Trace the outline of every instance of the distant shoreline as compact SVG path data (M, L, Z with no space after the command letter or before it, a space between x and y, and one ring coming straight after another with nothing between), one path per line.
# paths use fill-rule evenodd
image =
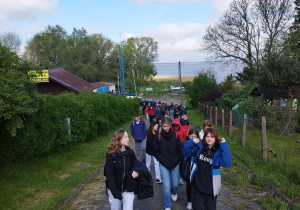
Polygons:
M177 80L178 78L177 74L176 76L174 75L156 75L154 78L154 80ZM181 78L182 82L190 81L194 81L193 80L195 77L196 76L182 75Z

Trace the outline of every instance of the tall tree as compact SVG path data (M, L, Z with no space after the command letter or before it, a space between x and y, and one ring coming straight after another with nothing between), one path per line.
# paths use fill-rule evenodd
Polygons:
M25 54L24 54L27 59L31 61L35 64L47 69L52 68L63 65L67 59L67 55L66 51L68 50L67 43L68 34L65 29L58 25L54 26L48 25L45 30L35 35L28 43L25 49Z
M36 112L36 105L37 107L36 98L36 92L34 84L29 80L28 71L32 68L30 63L20 58L13 52L8 48L0 44L0 90L0 123L2 130L2 135L6 130L9 135L13 136L17 136L18 129L20 129L24 126L27 116L32 114Z
M158 51L158 44L154 39L150 37L145 37L137 38L131 37L133 38L128 38L125 45L124 46L124 64L126 71L127 69L127 74L132 75L132 71L133 71L135 76L140 80L143 80L152 76L155 76L157 73L155 69L154 62L157 60L158 56L157 49Z
M276 51L269 53L267 58L263 60L260 73L258 82L260 87L262 88L269 99L286 99L290 108L291 106L294 95L300 91L300 61L296 58L288 51L280 50L281 51Z
M225 14L221 17L220 21L213 26L209 26L204 37L204 42L203 49L211 54L211 59L222 61L241 61L247 68L244 70L248 71L246 75L241 74L240 76L245 80L247 80L247 76L255 74L256 75L261 57L265 49L269 52L273 49L277 39L289 28L289 21L293 14L292 7L292 0L234 0ZM238 75L237 80L241 79Z
M300 0L296 0L294 1L295 7L295 13L293 25L291 26L290 31L288 35L288 38L287 43L293 53L293 55L298 57L299 60L300 58Z

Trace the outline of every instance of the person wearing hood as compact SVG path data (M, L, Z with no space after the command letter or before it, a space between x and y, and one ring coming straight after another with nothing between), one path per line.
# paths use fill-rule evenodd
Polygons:
M187 136L187 132L182 126L179 119L177 117L172 123L172 130L176 132L180 137L181 143Z
M178 118L180 113L180 106L177 105L179 104L175 104L174 109L174 119Z
M163 194L164 210L171 210L171 198L174 203L177 199L178 182L179 168L179 163L182 159L182 155L181 152L182 148L180 138L171 128L172 122L170 118L162 118L162 129L161 133L157 135L157 138L154 144L154 154L155 158L159 161L159 166L161 173L162 182L163 188Z

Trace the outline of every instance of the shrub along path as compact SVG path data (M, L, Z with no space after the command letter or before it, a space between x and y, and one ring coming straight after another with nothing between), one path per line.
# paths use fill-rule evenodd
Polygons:
M106 195L105 180L103 173L103 163L101 168L96 174L93 179L91 179L77 195L77 196L71 199L66 208L67 209L79 209L84 210L93 209L97 209L101 210L110 209L108 198ZM229 185L223 182L221 191L218 196L217 205L217 209L221 210L248 209L263 209L257 202L258 199L266 195L265 191L260 192L255 189L255 186L249 184L246 190L242 193L236 192L234 187ZM152 163L151 167L151 171L153 179L154 187L154 197L149 199L139 200L135 199L134 204L134 209L139 210L146 210L163 209L162 188L162 184L155 184L154 166ZM176 202L172 202L172 209L182 210L185 209L187 204L186 199L186 192L185 194L186 184L182 185L179 185L178 194L178 199ZM130 142L130 147L134 150L134 143L131 137ZM222 170L222 174L226 174L226 170L224 167Z

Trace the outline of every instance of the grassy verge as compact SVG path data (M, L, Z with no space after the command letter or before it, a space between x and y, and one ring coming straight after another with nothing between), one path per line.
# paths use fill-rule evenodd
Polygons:
M267 183L270 183L276 187L279 192L289 197L294 203L294 209L300 209L300 205L299 160L299 145L297 145L295 140L299 139L299 135L279 137L275 131L269 130L267 134L268 144L279 155L275 157L268 153L268 161L266 162L262 160L260 150L260 141L261 135L259 130L251 130L247 131L246 144L246 148L241 145L241 130L234 130L231 139L228 135L227 130L222 130L219 126L215 126L218 130L220 136L225 137L230 148L232 155L237 158L233 158L232 167L226 168L226 172L223 176L223 180L233 186L237 192L244 192L250 182L255 184L258 190L267 188ZM268 194L259 200L262 206L267 209L289 209L287 204L278 199L274 199L270 194ZM206 118L199 110L188 110L188 116L194 127L201 128L203 123ZM255 180L251 173L246 172L243 165L245 165L251 169L256 175Z
M109 142L115 130L122 128L130 132L130 123L129 122L121 125L114 129L106 135L102 135L88 142L75 145L57 153L52 154L35 161L11 164L3 169L0 174L0 182L1 190L0 203L1 209L54 209L60 206L69 195L73 191L84 182L87 178L105 159L105 153Z

